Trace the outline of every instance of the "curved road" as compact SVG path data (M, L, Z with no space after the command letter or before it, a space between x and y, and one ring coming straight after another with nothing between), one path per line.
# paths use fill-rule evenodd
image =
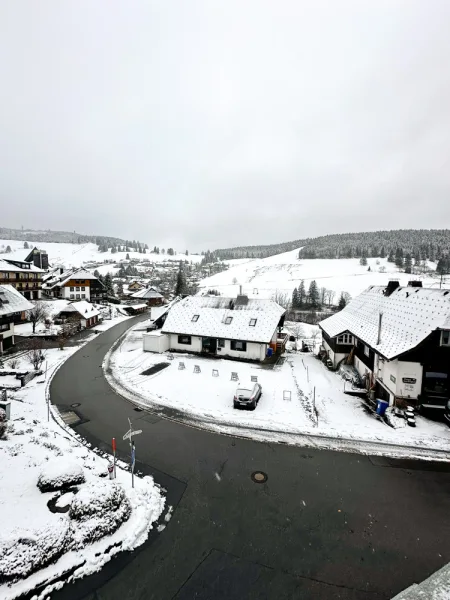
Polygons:
M414 582L421 581L450 560L450 520L449 515L450 469L449 465L411 461L405 461L264 443L218 435L170 421L146 411L137 412L133 406L113 391L104 378L101 366L104 356L116 339L137 320L119 324L91 341L64 364L54 377L51 387L51 402L64 407L80 402L77 410L85 421L74 430L100 447L109 447L111 438L117 437L119 450L125 453L129 449L121 437L128 428L127 416L143 432L136 440L137 458L147 465L142 467L168 490L168 504L177 505L170 523L161 534L154 532L149 542L133 555L119 556L97 575L66 586L51 598L98 600L176 600L243 599L386 600ZM253 483L250 475L258 469L268 474L266 484Z

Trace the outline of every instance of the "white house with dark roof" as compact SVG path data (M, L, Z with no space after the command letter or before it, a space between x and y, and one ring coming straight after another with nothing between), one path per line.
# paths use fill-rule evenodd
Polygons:
M189 296L174 303L168 313L161 330L144 334L143 350L160 352L166 350L200 353L218 356L260 361L264 360L270 347L273 353L284 348L285 336L279 333L284 321L285 309L272 300L248 299L245 295L234 298Z
M11 285L0 285L0 355L9 348L14 345L14 320L15 316L25 311L32 309L34 305L29 301Z
M386 286L371 286L347 305L343 310L319 323L322 333L322 345L328 357L336 368L343 359L348 357L373 390L377 398L388 400L391 404L397 399L402 399L412 404L438 408L444 408L450 397L450 290L421 288L415 281L406 287L400 287L398 282L392 281Z

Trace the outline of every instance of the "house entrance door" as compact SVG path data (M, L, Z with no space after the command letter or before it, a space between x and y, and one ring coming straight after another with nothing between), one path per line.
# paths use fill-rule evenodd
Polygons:
M211 338L207 337L209 338L202 338L202 352L210 354L216 354L217 348L217 339L215 338Z

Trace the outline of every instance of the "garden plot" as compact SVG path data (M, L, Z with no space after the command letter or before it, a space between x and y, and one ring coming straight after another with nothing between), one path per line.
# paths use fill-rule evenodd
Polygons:
M0 530L0 598L10 600L46 584L44 597L71 580L96 572L118 552L135 548L145 541L152 526L162 513L165 499L151 477L135 477L135 486L132 490L130 474L120 462L117 471L117 480L112 481L107 478L109 457L96 454L71 430L62 427L52 419L48 421L46 398L50 378L60 364L74 353L77 348L61 350L53 349L45 351L48 364L47 379L40 376L22 389L9 395L12 399L11 415L5 439L0 439L0 513L2 517L2 526Z
M129 399L149 408L165 407L171 409L202 426L215 430L230 433L245 430L245 435L259 439L286 440L290 443L306 444L303 436L314 436L314 446L339 448L339 440L356 442L352 447L365 452L364 444L368 442L373 453L373 444L379 443L393 445L392 455L396 455L395 446L406 448L401 454L414 456L417 449L429 450L431 458L433 450L450 452L450 432L446 424L417 417L417 428L408 427L405 420L397 420L395 429L367 412L361 399L344 394L344 383L338 374L329 371L312 354L292 353L287 355L284 364L271 369L258 364L202 357L189 354L156 354L142 351L142 332L135 329L129 332L105 360L106 373L110 383ZM252 375L262 385L263 395L255 411L233 409L233 398L236 387L252 386ZM237 373L238 381L232 380L232 373ZM164 368L152 369L164 363Z

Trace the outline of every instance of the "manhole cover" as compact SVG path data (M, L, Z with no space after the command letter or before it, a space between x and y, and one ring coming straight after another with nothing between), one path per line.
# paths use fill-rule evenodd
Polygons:
M75 408L80 406L82 404L80 403L74 403L70 405L72 406L71 407Z
M252 473L251 478L255 483L264 483L267 481L268 477L266 473L259 471L257 471Z

